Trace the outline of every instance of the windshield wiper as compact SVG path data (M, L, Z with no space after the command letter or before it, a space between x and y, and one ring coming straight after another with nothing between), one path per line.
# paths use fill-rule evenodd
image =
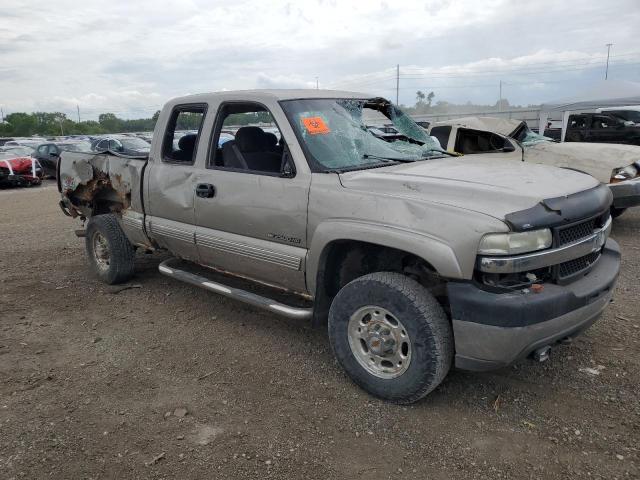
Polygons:
M399 162L408 163L416 161L417 159L398 158L381 156L369 154L363 154L362 158L365 159L371 159L384 160L394 162Z
M389 166L394 164L395 162L388 161L387 159L383 162L364 164L348 166L339 168L335 168L324 170L325 173L343 173L360 170L379 168Z
M439 158L442 156L457 156L459 155L444 150L436 149L430 149L426 151L429 152L437 152L438 155L428 155L422 158L424 160L426 159Z

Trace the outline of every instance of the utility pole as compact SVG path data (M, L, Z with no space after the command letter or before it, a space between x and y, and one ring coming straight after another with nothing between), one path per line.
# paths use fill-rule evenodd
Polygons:
M612 43L608 43L607 45L606 43L607 49L607 58L606 62L605 79L606 81L608 78L608 70L609 64L610 50L612 45L613 45Z
M77 105L77 109L78 123L80 123L81 122L80 115L79 105Z
M316 81L316 89L319 89L319 77L317 76L315 77Z
M0 106L0 123L4 123L4 117L3 110Z
M498 107L500 113L502 110L502 80L500 80L499 85L499 100Z
M400 104L399 103L399 64L397 64L396 75L396 105Z

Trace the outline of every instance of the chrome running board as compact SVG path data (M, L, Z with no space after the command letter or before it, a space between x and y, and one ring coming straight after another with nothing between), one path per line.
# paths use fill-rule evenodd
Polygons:
M240 289L231 287L211 280L205 277L170 266L168 265L177 259L172 258L162 262L158 268L160 273L173 278L225 296L272 312L289 318L300 319L311 319L313 315L313 308L301 308L289 306L269 298L265 297Z

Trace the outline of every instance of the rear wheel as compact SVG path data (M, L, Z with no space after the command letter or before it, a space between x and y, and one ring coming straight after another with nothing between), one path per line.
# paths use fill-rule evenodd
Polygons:
M135 250L120 227L115 214L106 214L92 217L89 221L86 231L85 245L92 270L102 281L108 284L115 284L125 282L134 275L134 266Z
M341 289L333 301L329 315L329 338L337 359L356 384L375 396L396 403L412 403L424 397L439 385L451 367L453 355L453 337L450 324L442 308L428 290L412 279L401 274L388 272L379 272L357 278Z

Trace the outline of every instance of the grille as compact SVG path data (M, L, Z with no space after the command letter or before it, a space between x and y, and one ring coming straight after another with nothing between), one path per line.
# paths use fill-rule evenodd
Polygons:
M579 240L593 233L596 226L596 219L592 219L587 221L576 224L559 230L558 234L559 246L561 246L569 244Z
M562 263L558 265L558 278L566 278L574 275L588 268L596 261L597 261L600 255L600 252L593 252L589 254L579 258Z

